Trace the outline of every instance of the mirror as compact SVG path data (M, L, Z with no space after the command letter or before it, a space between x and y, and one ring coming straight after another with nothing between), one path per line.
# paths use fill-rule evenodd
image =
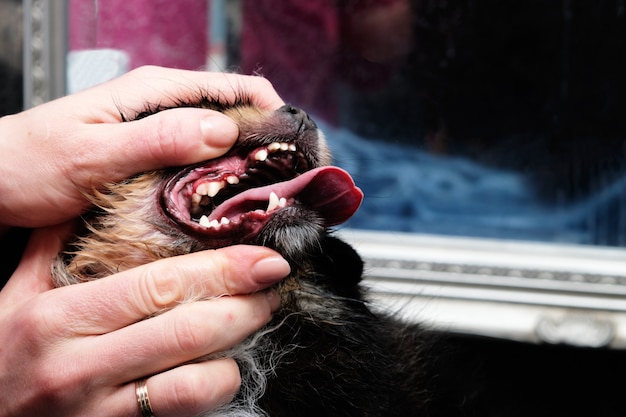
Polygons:
M446 328L534 341L556 341L591 346L626 346L626 264L623 248L626 244L626 118L622 117L626 102L626 10L621 2L570 0L555 2L528 0L514 4L491 1L392 0L348 1L256 1L250 0L118 1L68 0L68 91L72 92L144 64L261 74L270 80L285 100L308 111L325 132L338 164L349 170L367 197L357 215L340 232L365 254L371 285L384 302Z

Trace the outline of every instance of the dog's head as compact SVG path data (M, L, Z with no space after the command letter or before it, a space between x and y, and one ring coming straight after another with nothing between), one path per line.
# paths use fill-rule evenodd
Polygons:
M97 209L87 217L87 230L73 246L63 260L66 278L57 278L63 283L94 279L165 257L241 243L267 246L277 250L294 265L317 249L328 228L346 221L360 205L363 195L346 172L330 165L331 159L323 134L305 112L289 105L268 112L252 105L250 100L240 97L237 102L229 105L206 99L192 105L220 111L232 118L239 127L240 135L234 147L222 157L194 165L144 173L123 182L109 185L106 190L94 193L93 200ZM143 118L160 109L138 114Z

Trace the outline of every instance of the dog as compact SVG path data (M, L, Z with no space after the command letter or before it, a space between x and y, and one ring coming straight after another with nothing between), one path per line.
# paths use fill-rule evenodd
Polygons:
M241 131L235 146L223 157L186 167L147 172L88 194L95 208L85 216L85 227L58 257L52 271L57 286L77 284L166 257L241 243L266 246L277 250L290 264L293 272L275 287L283 303L269 325L223 355L236 359L242 372L242 388L233 401L206 416L357 416L368 417L417 416L626 415L619 388L599 381L606 373L625 368L622 352L590 352L450 334L399 319L394 313L373 308L362 282L364 263L356 251L332 232L334 227L347 221L358 208L364 196L348 173L334 166L322 132L305 112L288 104L272 112L258 109L243 92L231 103L205 95L196 102L179 105L219 110L233 119ZM157 107L138 112L137 119L164 109ZM594 384L584 383L585 378L596 378Z

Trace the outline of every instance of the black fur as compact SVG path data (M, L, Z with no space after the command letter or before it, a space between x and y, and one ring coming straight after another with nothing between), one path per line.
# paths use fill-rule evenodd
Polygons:
M285 355L268 381L267 391L261 400L262 407L272 416L553 416L626 416L626 403L622 399L622 380L626 367L626 356L623 351L529 344L429 331L416 324L403 322L390 315L371 310L360 285L362 263L357 253L345 243L327 235L321 241L318 253L298 262L293 279L310 283L300 292L290 291L272 325L286 320L286 324L266 336L277 346L299 345ZM304 298L321 307L313 310L301 303Z

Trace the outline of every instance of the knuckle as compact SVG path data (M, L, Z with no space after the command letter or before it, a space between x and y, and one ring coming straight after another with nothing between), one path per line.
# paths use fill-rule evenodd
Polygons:
M173 323L173 329L172 333L174 338L175 347L178 351L190 354L202 354L205 346L212 337L212 332L207 324L207 320L200 318L195 314L183 314L175 316Z
M202 390L202 384L199 382L203 379L202 375L195 372L191 372L187 374L184 380L174 384L172 388L172 395L175 408L188 410L194 413L202 412L203 398L205 394Z
M57 338L61 338L71 331L71 326L67 324L72 322L68 318L61 305L56 305L48 301L46 297L39 297L38 299L26 304L19 310L19 314L15 321L15 328L25 340L31 340L30 346L32 347L41 345L51 341L51 337Z
M165 118L163 113L155 114L151 119L151 124L153 131L152 140L150 141L151 151L154 157L159 160L169 161L172 158L176 158L179 147L179 134L178 129L172 127L168 122L169 119Z
M155 313L167 308L180 299L181 293L179 285L179 280L174 278L180 275L175 268L162 266L158 269L152 266L147 268L138 281L139 288L136 292L138 296L137 306L141 312L147 315Z
M40 360L33 364L33 371L29 379L31 386L38 389L38 396L43 403L53 406L56 406L68 401L69 398L75 398L80 397L81 393L89 390L89 379L79 372L75 365L75 361L69 360L64 360L57 357L52 360Z
M210 256L208 262L208 266L207 271L210 271L213 281L217 283L217 290L214 296L233 295L237 293L236 283L231 280L232 276L233 268L237 265L227 256L225 251L217 250L208 252Z
M215 373L205 372L203 368L198 369L194 372L188 372L183 380L177 381L172 388L174 406L194 414L200 413L221 404L231 401L241 385L241 379L239 369L235 361L231 359L220 360L220 371L218 379Z

